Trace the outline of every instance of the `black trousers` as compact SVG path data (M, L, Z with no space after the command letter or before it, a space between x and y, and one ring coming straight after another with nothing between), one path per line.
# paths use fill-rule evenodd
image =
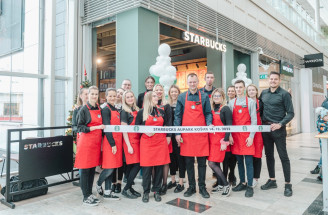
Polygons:
M95 167L91 168L85 169L80 169L80 185L83 195L84 199L87 199L92 193L92 189L94 180L95 172Z
M152 191L155 192L159 192L161 187L161 183L163 178L163 165L158 166L142 167L142 180L143 178L142 184L144 191L144 193L150 193L151 181L153 168L154 170L154 174Z
M254 178L260 178L261 169L262 163L262 159L260 158L253 157L253 161L254 173Z
M123 166L115 169L112 176L112 183L116 183L118 181L122 181L123 176L123 172L124 174L126 169L126 164L127 163L123 162Z
M237 161L236 156L230 151L231 152L226 151L225 156L223 163L223 173L226 178L231 182L231 181L235 180L235 169ZM229 170L229 168L230 169L230 173ZM229 175L228 174L229 171Z
M126 166L127 173L128 172L130 173L127 176L127 182L125 188L124 186L124 190L127 190L131 188L134 180L138 173L140 169L140 164L138 163L134 163L136 164L130 164Z
M205 182L206 174L206 157L197 157L198 171L198 184L200 188L204 188L206 186ZM195 187L196 185L195 177L194 162L195 161L194 157L189 157L185 156L186 167L188 176L189 187Z
M170 155L171 162L169 165L170 169L170 173L172 176L177 174L176 173L178 170L179 172L179 178L185 178L186 168L185 162L185 158L184 157L180 155L180 146L179 148L174 135L172 137L172 143L173 151Z
M264 145L265 152L266 156L267 166L270 178L275 178L275 169L274 148L274 144L276 145L279 156L282 164L285 181L289 183L290 181L291 170L290 169L290 162L287 151L286 146L286 138L287 134L286 130L286 126L282 126L280 129L270 132L266 132L262 133Z

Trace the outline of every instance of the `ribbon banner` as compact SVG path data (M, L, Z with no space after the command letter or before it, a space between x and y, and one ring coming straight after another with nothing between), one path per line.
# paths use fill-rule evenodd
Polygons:
M117 132L140 133L202 133L225 132L271 132L270 125L265 125L231 126L189 126L153 126L125 125L106 125L104 132Z

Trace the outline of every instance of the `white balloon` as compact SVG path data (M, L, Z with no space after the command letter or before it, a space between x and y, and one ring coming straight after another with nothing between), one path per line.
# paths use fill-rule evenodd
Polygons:
M171 49L169 45L165 43L164 43L160 45L158 49L158 52L160 56L169 56L171 51Z

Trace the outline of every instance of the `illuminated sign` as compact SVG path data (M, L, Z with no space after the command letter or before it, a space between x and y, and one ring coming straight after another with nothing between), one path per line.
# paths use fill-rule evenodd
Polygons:
M206 47L214 49L219 51L226 52L226 45L215 41L202 36L197 35L193 33L187 31L185 32L184 33L184 40L190 42Z

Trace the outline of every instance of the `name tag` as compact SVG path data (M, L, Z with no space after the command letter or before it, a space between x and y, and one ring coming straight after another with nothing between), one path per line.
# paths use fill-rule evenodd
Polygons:
M216 115L220 115L220 112L215 112Z
M247 108L247 105L242 105L242 108Z
M196 102L196 105L200 105L202 103L200 102Z

